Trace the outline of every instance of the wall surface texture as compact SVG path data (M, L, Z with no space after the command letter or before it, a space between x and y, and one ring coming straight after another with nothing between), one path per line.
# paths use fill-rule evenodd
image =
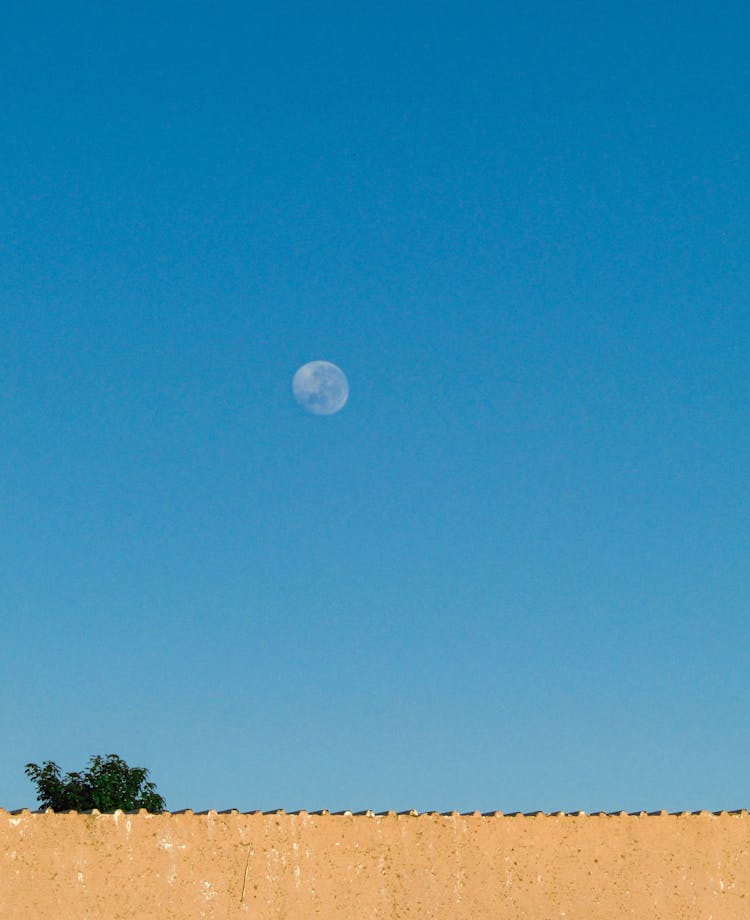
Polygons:
M213 918L364 920L379 918L551 920L555 918L741 920L750 919L750 816L746 813L655 815L499 815L250 813L98 814L11 813L0 810L0 919L5 920L150 920Z

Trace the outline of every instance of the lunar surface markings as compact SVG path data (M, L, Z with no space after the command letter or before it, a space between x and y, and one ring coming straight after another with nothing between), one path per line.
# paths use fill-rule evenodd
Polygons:
M348 381L341 369L329 361L315 360L300 367L294 375L292 386L295 398L301 407L315 415L331 415L341 410L347 402L349 391Z

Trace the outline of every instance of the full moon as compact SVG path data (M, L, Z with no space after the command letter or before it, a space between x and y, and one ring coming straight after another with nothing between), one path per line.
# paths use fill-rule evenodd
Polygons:
M304 365L298 369L293 378L292 387L295 398L302 408L316 415L331 415L341 410L347 401L349 393L348 381L341 369L331 362L316 360Z

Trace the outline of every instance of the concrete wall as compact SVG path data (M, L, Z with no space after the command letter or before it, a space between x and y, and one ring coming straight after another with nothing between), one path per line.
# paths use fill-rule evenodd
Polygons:
M370 918L550 920L554 918L742 920L750 919L750 817L747 812L714 814L501 816L416 814L407 815L249 814L93 814L11 813L0 810L0 919L5 920L86 920L216 918L363 920Z

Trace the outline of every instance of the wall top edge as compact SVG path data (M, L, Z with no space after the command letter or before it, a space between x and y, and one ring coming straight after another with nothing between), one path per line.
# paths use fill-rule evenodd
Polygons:
M145 810L104 812L94 809L90 811L67 811L55 812L51 809L40 810L0 808L0 815L18 816L23 815L47 817L93 816L97 817L142 816L148 819L170 817L202 817L211 818L221 816L239 817L256 816L289 816L339 818L389 818L404 819L424 817L440 818L507 819L540 818L650 818L718 817L729 816L747 818L749 814L747 809L712 811L705 810L689 811L600 811L594 812L572 811L490 812L470 811L466 812L450 811L445 812L408 810L404 811L331 811L324 809L315 811L299 810L287 812L283 809L241 811L234 809L194 811L187 809L151 814Z

